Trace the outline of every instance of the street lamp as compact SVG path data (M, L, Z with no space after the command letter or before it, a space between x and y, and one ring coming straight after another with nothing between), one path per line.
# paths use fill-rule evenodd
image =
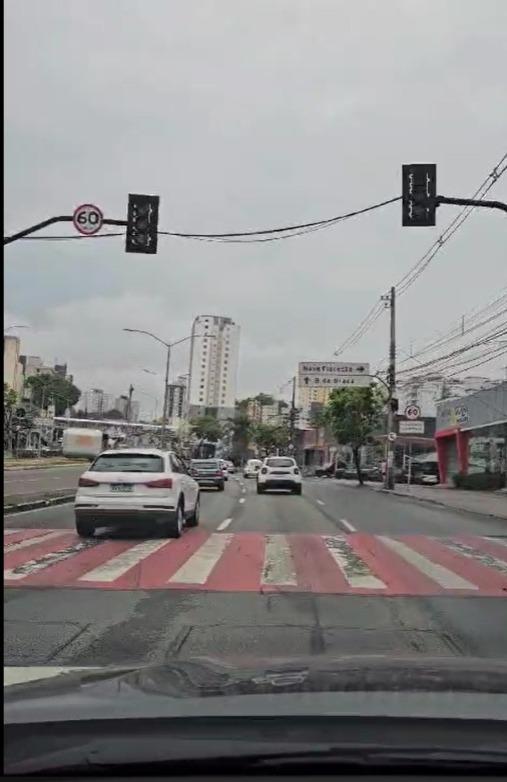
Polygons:
M24 325L14 324L7 327L4 327L4 333L12 329L26 328L30 328L30 326Z
M165 373L162 417L161 440L161 447L165 448L167 436L167 418L168 396L169 372L170 368L171 350L173 347L186 341L191 340L196 337L205 336L209 336L203 334L197 335L193 333L179 340L169 343L150 332L145 330L126 328L122 328L125 332L143 334L149 336L164 346L167 350ZM149 372L148 370L144 370L151 374L158 374Z

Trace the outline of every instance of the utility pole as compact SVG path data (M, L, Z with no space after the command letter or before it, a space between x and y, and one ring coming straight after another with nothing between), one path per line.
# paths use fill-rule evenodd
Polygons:
M389 391L387 416L386 457L386 465L384 483L384 487L391 490L394 489L394 445L388 437L394 430L395 397L396 385L396 369L395 365L396 355L396 334L395 327L396 323L395 312L395 287L393 286L385 300L390 310L390 334L389 357L388 382Z
M290 442L293 447L293 451L294 453L295 445L294 441L295 437L295 428L296 408L295 404L296 396L296 375L292 379L292 385L291 404L289 420L290 428L289 427L290 435Z
M132 397L134 389L134 388L131 384L129 388L127 407L126 412L126 419L129 423L131 417Z
M166 449L167 438L168 408L169 378L171 354L171 344L167 344L167 350L165 374L164 387L164 393L162 414L161 435L161 448Z

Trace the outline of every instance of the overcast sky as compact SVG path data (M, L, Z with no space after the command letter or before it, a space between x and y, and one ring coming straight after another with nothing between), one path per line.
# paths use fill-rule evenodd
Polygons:
M160 229L195 232L237 231L326 218L399 195L402 162L437 162L440 194L470 196L507 150L507 0L159 0L7 0L5 14L5 229L7 234L86 202L97 203L108 217L125 218L128 192L160 194ZM125 255L123 238L60 242L18 241L5 249L6 324L29 324L31 330L20 330L23 352L67 362L79 388L100 387L114 394L125 393L131 381L138 391L161 397L160 379L141 370L163 371L164 357L159 345L145 337L122 333L123 326L150 330L169 340L185 337L196 314L225 314L242 326L238 394L275 390L294 373L298 360L327 360L384 292L418 260L458 211L458 207L440 207L436 228L402 228L399 202L327 230L276 243L227 245L160 237L157 256ZM459 322L462 314L487 303L507 284L507 224L503 213L484 210L471 216L399 302L398 335L401 350L420 345ZM388 350L388 324L385 314L344 358L379 365ZM188 345L174 348L174 373L188 371ZM474 372L504 377L507 356ZM507 173L489 194L507 201ZM73 233L65 224L45 233Z

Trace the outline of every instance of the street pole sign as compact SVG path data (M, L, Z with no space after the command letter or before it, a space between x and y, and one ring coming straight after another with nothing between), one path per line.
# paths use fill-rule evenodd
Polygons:
M436 218L437 195L436 186L436 164L410 164L402 166L402 227L410 226L419 227L436 226Z
M104 216L101 210L96 206L92 204L82 204L75 209L72 219L74 225L78 232L84 235L89 236L96 234L102 228Z
M405 409L405 417L409 420L417 420L421 415L421 410L419 406L414 404L410 404Z

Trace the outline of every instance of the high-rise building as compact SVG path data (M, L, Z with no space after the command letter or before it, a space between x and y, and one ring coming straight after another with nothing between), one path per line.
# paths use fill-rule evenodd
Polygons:
M102 389L92 389L85 392L83 395L80 405L88 414L99 414L101 415L108 411L112 406L112 399L111 395L107 394L106 395Z
M202 413L208 408L216 409L218 417L232 415L235 403L239 348L240 327L229 317L208 315L200 315L195 318L192 328L192 334L189 381L189 402L191 415Z
M187 405L187 376L182 375L177 378L175 383L168 385L168 391L167 414L170 424L175 424L182 420L185 417Z
M23 386L23 382L22 365L20 361L20 339L16 336L4 336L4 381L17 394L21 394Z

